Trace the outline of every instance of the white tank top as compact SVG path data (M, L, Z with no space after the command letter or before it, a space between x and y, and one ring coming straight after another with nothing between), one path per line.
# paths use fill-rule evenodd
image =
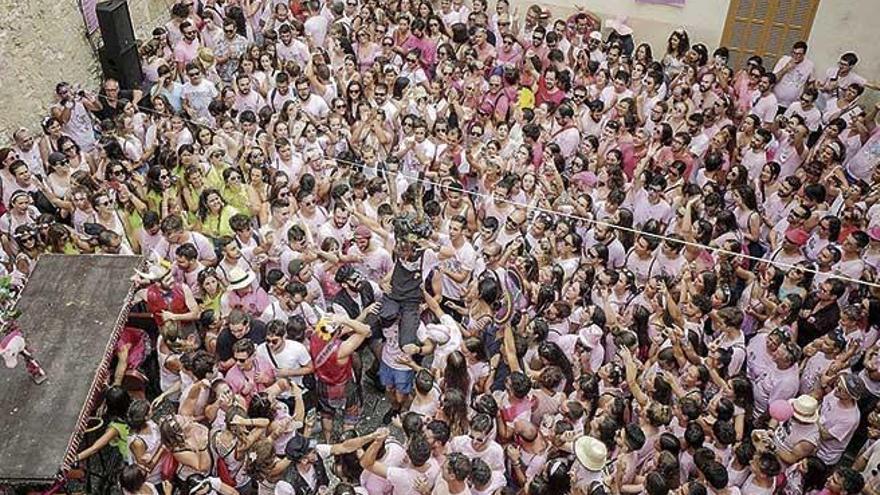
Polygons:
M158 450L161 445L161 439L159 429L153 421L147 421L146 433L131 433L126 444L130 447L135 440L139 439L143 441L146 447L146 453L147 457L152 457L154 453ZM147 483L153 484L161 482L161 463L158 463L147 475Z
M91 151L96 141L95 138L93 124L90 114L81 101L75 101L72 108L69 121L63 125L62 132L72 138L79 146L85 152Z
M165 364L168 359L175 355L175 354L163 352L162 348L164 341L163 337L160 335L157 339L157 346L156 348L159 362L160 384L160 388L163 392L170 389L176 384L181 382L180 374L172 372L165 367ZM178 392L168 397L171 400L179 400L180 392Z

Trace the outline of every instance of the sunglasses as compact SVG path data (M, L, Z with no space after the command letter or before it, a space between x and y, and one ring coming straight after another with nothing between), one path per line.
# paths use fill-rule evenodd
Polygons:
M252 357L250 356L248 356L244 358L235 358L235 361L239 363L244 363L247 361Z

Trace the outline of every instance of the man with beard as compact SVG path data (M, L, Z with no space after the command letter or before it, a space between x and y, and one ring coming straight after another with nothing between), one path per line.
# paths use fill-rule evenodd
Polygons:
M382 300L381 309L375 321L369 322L376 332L397 322L399 329L399 346L417 343L416 332L420 322L419 318L420 314L419 307L423 300L423 286L429 272L438 262L438 250L431 249L437 245L417 234L425 234L425 232L412 232L413 228L420 229L422 225L402 225L413 221L411 219L402 219L395 227L395 237L397 241L395 247L395 263L392 271L382 281L382 287L385 294ZM452 252L453 248L444 248ZM446 253L451 257L451 253Z
M164 260L152 266L147 272L137 272L136 279L149 283L143 296L147 310L152 316L157 326L161 328L164 323L169 321L192 322L198 319L200 312L198 304L190 288L184 284L175 282L173 277L170 263Z
M346 205L342 202L337 202L333 210L331 221L323 224L319 230L317 236L317 243L320 245L326 238L333 238L341 245L352 237L352 228L350 225L350 211Z
M336 283L340 285L340 291L331 299L331 310L337 314L346 314L351 318L362 322L365 321L371 310L378 310L378 302L381 298L381 290L376 284L365 278L352 265L342 265L337 271L334 277ZM375 357L374 366L370 371L374 377L378 371L378 363L381 356L381 339L374 334L369 341L369 346ZM353 354L353 363L355 376L359 378L362 367L358 354Z
M338 413L344 413L344 430L353 429L359 420L361 405L361 396L354 378L351 359L357 350L370 335L370 327L363 323L342 315L328 313L316 326L309 342L309 349L315 370L315 376L317 380L318 406L322 419L323 433L325 442L329 440L333 430L333 420Z
M356 260L355 267L366 276L367 280L382 280L392 269L394 263L389 252L377 242L373 242L373 234L367 226L362 224L355 229L353 237L354 241L349 251L349 256Z
M603 244L608 250L607 266L611 268L619 268L625 265L626 251L623 245L616 235L616 230L606 224L596 223L592 231L592 235L588 235L584 243L587 248L591 247L596 244Z

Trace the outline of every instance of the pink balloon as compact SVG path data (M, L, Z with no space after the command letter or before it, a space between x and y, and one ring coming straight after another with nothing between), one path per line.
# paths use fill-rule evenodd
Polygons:
M771 417L779 422L783 422L789 419L793 414L793 409L789 402L785 400L776 400L769 405L769 413Z

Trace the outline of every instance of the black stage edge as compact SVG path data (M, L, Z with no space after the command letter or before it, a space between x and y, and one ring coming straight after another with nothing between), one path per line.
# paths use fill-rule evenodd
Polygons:
M30 348L47 373L47 381L40 385L33 383L20 358L16 369L0 368L0 430L4 439L0 444L0 484L49 483L57 479L60 472L68 468L77 450L86 418L92 414L99 394L106 380L115 342L127 316L129 303L133 294L132 274L141 263L140 256L78 255L42 255L22 292L17 305L21 312L19 323Z

